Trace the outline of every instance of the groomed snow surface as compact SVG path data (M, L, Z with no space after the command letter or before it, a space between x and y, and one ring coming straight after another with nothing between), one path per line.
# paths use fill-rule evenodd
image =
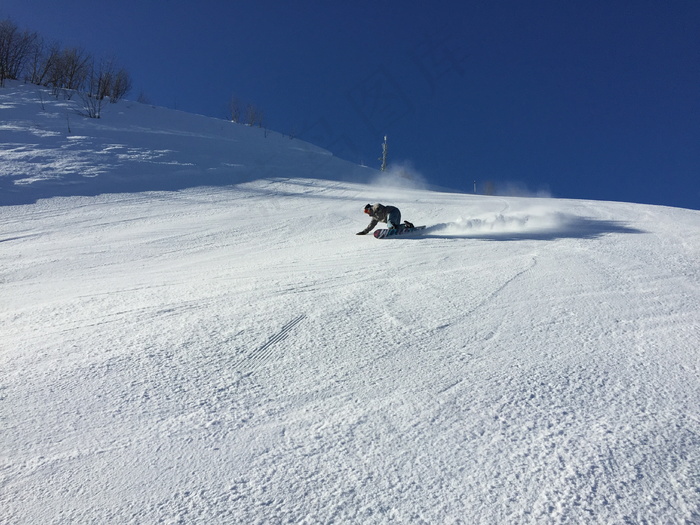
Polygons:
M99 122L75 114L76 101L57 100L27 85L0 89L0 178L5 199L0 214L0 522L10 524L61 523L411 523L520 524L563 523L700 524L700 211L620 203L466 195L431 191L400 179L372 183L373 171L352 166L309 144L242 126L124 102L111 106ZM353 235L369 222L361 210L368 201L397 205L410 222L429 225L424 234L383 240Z

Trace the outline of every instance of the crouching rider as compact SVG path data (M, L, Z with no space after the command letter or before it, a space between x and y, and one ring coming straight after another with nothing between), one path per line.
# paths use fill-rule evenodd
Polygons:
M365 235L374 229L379 222L387 223L388 229L395 229L400 227L401 221L401 213L399 209L393 206L385 206L379 203L373 205L367 204L364 209L364 213L368 214L372 219L367 228L357 233L357 235Z

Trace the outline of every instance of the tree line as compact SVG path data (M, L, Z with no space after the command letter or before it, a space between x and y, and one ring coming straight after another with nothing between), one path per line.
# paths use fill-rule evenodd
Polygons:
M58 97L62 92L68 99L74 93L79 93L88 116L99 119L102 106L105 101L116 102L124 97L132 88L131 78L127 70L117 64L116 59L97 59L83 49L74 47L64 48L55 42L47 43L38 33L20 29L10 18L0 22L0 87L4 86L6 80L22 80L35 84L51 88L53 94Z
M0 87L4 87L6 80L22 80L33 84L50 88L52 95L69 99L76 93L81 98L85 112L89 117L100 118L103 104L107 101L113 103L117 102L132 90L132 80L127 70L119 66L115 58L97 59L80 47L62 47L58 42L48 42L41 36L35 32L20 28L9 19L0 21ZM242 102L237 96L232 95L229 102L228 117L232 122L253 126L264 127L264 113L256 104ZM145 98L141 95L138 101L146 102Z
M253 126L264 127L264 113L259 107L252 103L245 103L234 94L231 97L229 103L228 114L229 120L235 123L243 123L249 126Z

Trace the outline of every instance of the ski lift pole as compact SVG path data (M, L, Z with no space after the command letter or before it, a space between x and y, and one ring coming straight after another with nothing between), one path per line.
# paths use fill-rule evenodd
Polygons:
M388 146L387 141L387 136L384 136L384 141L382 145L382 156L379 160L383 161L382 162L380 170L383 171L381 172L386 171L387 161Z

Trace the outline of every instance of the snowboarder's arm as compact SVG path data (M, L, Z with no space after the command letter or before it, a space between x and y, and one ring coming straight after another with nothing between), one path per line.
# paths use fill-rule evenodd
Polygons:
M358 235L364 235L368 233L378 224L378 220L373 218L372 220L366 229L360 232L358 232Z

